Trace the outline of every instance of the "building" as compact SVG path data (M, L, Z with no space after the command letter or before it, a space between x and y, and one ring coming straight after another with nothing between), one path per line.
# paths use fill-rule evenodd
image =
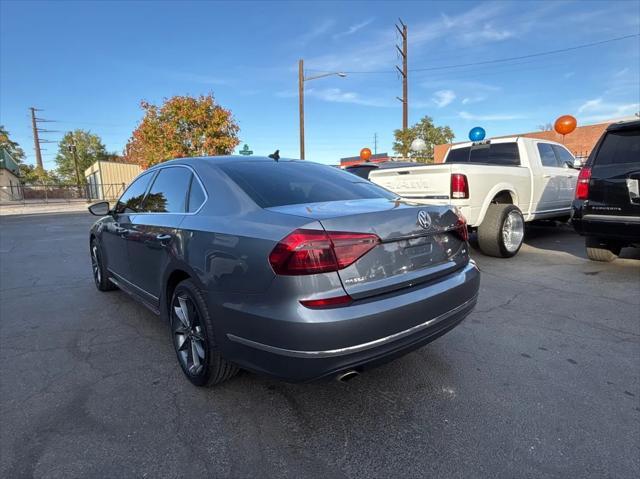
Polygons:
M365 162L359 156L355 156L353 157L340 158L340 167L345 167ZM375 163L393 160L387 153L382 153L380 154L372 154L368 162Z
M142 172L142 168L139 165L128 163L108 161L97 161L84 171L84 175L87 180L89 196L93 199L117 199L123 192L126 187L136 176Z
M19 177L19 168L18 164L8 152L4 149L0 149L0 200L4 200L13 201L22 199L22 190L20 186L21 184Z
M564 137L553 130L549 131L540 131L517 134L507 135L495 138L519 136L542 139L562 143L573 153L576 158L585 159L588 157L599 138L610 124L620 121L635 119L634 117L618 119L591 125L579 126L571 133ZM442 144L434 146L434 163L442 163L447 152L452 144Z

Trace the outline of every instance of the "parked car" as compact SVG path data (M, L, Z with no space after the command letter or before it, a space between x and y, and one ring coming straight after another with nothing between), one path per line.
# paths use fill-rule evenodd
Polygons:
M384 162L365 162L352 165L346 167L345 170L358 176L365 179L369 179L370 172L380 169L384 169L397 168L411 166L425 166L422 164L405 161L386 161Z
M466 226L460 214L450 206L422 206L400 200L395 195L363 179L331 167L304 161L262 158L216 157L168 161L143 173L127 189L111 211L105 201L89 207L92 214L104 215L90 230L90 248L95 285L103 292L117 286L169 321L175 351L183 371L192 383L199 386L218 384L242 368L291 381L306 381L324 377L351 378L366 367L391 360L431 341L458 325L475 305L479 287L480 273L469 257Z
M569 219L574 191L578 174L578 164L571 153L562 144L533 138L513 137L495 139L474 143L464 143L452 146L446 156L443 164L374 171L370 173L370 180L396 193L404 198L425 204L453 204L461 210L472 230L477 230L478 245L484 254L499 257L511 257L517 254L524 240L524 222L540 219Z
M587 255L593 261L612 261L619 255L621 248L629 246L640 247L640 120L611 124L600 139L580 173L573 205L572 223L576 231L585 237Z

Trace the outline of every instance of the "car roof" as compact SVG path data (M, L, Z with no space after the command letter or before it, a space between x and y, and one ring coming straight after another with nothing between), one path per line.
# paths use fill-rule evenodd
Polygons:
M623 130L640 128L640 119L635 120L623 121L611 124L607 127L607 131L619 131Z
M212 156L190 157L178 158L157 164L147 170L148 171L161 167L173 165L187 165L191 166L196 165L201 165L204 163L208 163L212 165L220 165L230 163L263 163L270 162L272 163L277 160L264 156L253 156L231 155L222 155L220 156ZM300 160L284 158L280 158L278 162L296 162Z

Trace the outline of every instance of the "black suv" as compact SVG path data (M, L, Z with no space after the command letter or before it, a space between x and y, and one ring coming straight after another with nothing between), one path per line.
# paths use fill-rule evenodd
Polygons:
M587 256L593 261L612 261L619 255L621 248L629 246L640 247L640 119L612 124L607 129L596 145L579 176L573 205L572 222L576 231L586 237Z

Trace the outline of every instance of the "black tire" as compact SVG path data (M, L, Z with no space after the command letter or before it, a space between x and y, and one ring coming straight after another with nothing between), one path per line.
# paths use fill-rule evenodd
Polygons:
M621 247L617 245L613 245L597 238L587 237L585 243L588 258L593 261L608 262L614 261L620 255Z
M99 291L105 292L117 289L116 285L109 280L108 272L102 261L102 255L100 246L96 239L92 239L90 243L90 253L94 283Z
M239 370L236 366L226 361L221 355L216 345L213 323L203 296L201 292L191 280L184 280L177 285L172 295L168 313L173 344L179 364L185 375L192 384L201 387L209 387L220 383L234 376ZM178 314L176 306L184 316L186 307L186 323Z
M479 248L485 255L504 258L516 256L523 243L524 231L524 219L521 212L517 206L510 204L491 204L488 209L483 221L479 226L477 234ZM519 238L519 242L514 240L512 243L506 243L503 232L505 224L510 216L512 222L518 225L519 233L515 234L514 238Z

